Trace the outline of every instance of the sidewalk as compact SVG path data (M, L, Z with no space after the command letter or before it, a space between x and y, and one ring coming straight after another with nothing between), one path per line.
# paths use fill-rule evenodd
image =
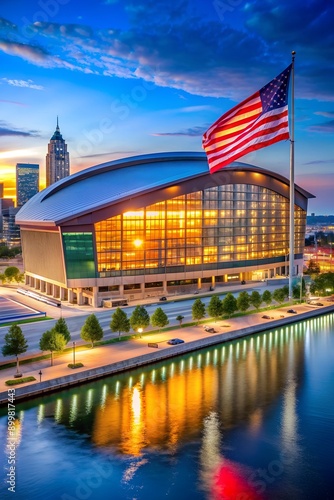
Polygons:
M73 352L59 356L54 361L54 366L50 366L50 359L34 362L20 366L20 370L24 377L33 376L37 380L14 386L6 386L5 381L14 378L16 367L0 370L0 404L7 404L8 388L15 389L15 399L28 398L32 396L113 374L180 354L244 336L285 325L334 311L334 305L319 307L313 307L306 304L294 306L298 314L291 314L287 313L288 306L267 312L271 319L263 319L263 312L216 322L212 320L205 323L216 330L214 334L206 332L203 325L175 329L171 331L147 335L135 339L75 352L75 362L81 362L85 366L75 369L68 368L68 364L73 362ZM175 337L182 338L186 343L172 346L167 344L167 340ZM160 343L158 348L147 347L149 342ZM42 376L38 375L41 370Z

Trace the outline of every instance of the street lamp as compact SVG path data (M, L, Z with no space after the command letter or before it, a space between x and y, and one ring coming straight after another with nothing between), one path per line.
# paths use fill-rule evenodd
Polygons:
M142 335L141 335L143 331L143 328L138 328L138 332L140 336L141 339L142 337Z
M40 378L40 382L41 382L42 372L40 369L39 374Z
M73 343L73 365L75 365L75 347L76 343L74 341Z

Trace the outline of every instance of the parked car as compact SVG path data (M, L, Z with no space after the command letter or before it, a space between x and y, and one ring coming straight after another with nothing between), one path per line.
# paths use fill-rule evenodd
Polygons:
M244 281L243 279L241 282L242 285L245 285L246 283L245 279Z
M165 296L163 296L159 298L159 301L167 301L167 297Z
M166 342L170 345L175 345L184 343L184 340L177 338L173 338Z
M263 315L262 318L265 319L271 319L271 317L267 315Z
M297 311L293 309L289 309L288 311L287 309L287 313L289 313L296 314L297 312Z

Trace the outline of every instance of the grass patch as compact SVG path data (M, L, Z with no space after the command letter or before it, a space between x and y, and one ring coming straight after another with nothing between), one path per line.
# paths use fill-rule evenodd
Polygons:
M73 369L80 368L84 366L83 363L79 362L80 363L74 363L76 364L71 363L67 365L69 368Z
M5 383L6 385L11 386L20 384L28 382L35 381L36 379L35 377L31 376L27 377L23 377L25 378L7 380Z
M30 318L25 320L13 321L5 323L0 323L0 327L10 326L13 324L22 324L31 323L49 320L53 319L55 318L44 316L46 317Z

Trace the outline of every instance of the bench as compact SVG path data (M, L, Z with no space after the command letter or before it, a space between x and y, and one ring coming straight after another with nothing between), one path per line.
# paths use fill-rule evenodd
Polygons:
M150 342L152 343L148 343L148 347L154 348L158 348L158 346L159 348L158 343L156 343Z

